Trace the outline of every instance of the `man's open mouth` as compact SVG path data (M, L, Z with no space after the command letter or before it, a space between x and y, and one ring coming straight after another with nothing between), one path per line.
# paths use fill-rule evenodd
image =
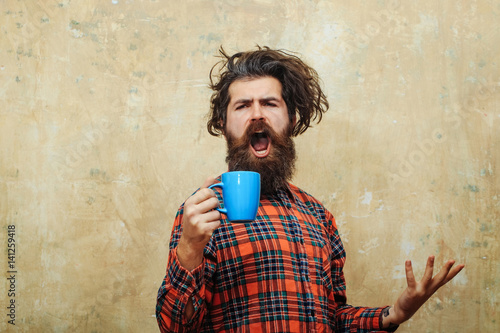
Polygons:
M271 141L269 136L268 136L266 132L262 131L257 133L252 134L251 140L251 144L252 150L255 156L260 158L265 157L269 154Z

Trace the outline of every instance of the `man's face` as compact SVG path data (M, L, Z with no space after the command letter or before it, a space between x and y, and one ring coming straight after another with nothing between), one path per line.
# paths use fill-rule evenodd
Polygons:
M290 122L287 107L285 102L282 97L282 85L276 78L272 77L259 77L261 78L238 80L232 83L229 87L229 91L230 101L228 105L226 118L225 135L237 139L241 137L250 124L259 120L270 126L277 133L283 135L290 129ZM258 158L263 158L267 156L271 150L273 142L268 138L256 136L253 140L249 148L253 155Z
M295 154L294 144L291 136L292 124L289 120L286 104L281 95L281 84L277 79L268 77L235 81L229 86L230 100L227 111L225 134L227 141L228 151L226 160L230 171L241 170L255 171L261 173L261 185L262 193L267 194L275 193L279 189L283 189L291 178L294 170Z

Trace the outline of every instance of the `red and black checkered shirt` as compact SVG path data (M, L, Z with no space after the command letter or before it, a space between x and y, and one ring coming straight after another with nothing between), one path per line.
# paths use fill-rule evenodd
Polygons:
M156 311L158 324L162 332L345 332L371 332L380 330L382 308L354 307L346 304L346 290L343 272L345 253L333 216L319 201L293 185L289 184L288 191L281 191L272 196L262 195L256 220L251 223L231 223L222 219L221 225L213 234L204 251L203 263L191 272L181 266L177 258L176 248L181 235L182 227L183 205L179 210L174 223L171 239L169 259L165 278L159 290ZM188 301L194 304L194 314L188 322L183 315ZM220 189L214 189L220 200Z

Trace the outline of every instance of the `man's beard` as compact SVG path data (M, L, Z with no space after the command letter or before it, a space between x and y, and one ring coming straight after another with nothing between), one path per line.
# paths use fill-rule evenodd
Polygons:
M291 137L291 128L288 128L285 133L279 134L272 129L269 125L264 122L259 120L250 124L241 138L235 138L231 134L226 132L227 146L227 154L226 161L228 164L229 171L251 171L258 172L261 176L261 194L271 194L275 193L280 189L285 189L293 174L295 167L296 156L294 143ZM250 147L253 137L255 141L255 133L262 132L271 142L267 149L271 149L268 155L262 158L256 157L252 152Z

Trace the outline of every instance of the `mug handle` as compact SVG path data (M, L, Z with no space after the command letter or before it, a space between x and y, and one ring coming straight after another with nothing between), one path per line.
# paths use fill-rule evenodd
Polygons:
M211 189L214 187L220 187L222 189L224 185L221 181L220 183L217 183L209 186L208 188ZM227 209L225 208L220 208L218 207L215 209L222 213L227 214Z

